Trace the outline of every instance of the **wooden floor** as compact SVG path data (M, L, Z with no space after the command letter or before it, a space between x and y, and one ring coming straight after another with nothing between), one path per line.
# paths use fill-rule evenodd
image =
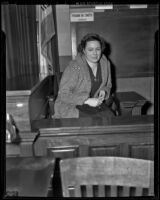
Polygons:
M28 196L33 197L37 196L42 197L47 196L48 191L49 191L51 176L52 176L54 171L55 159L51 158L43 157L10 157L6 159L6 195L11 196Z

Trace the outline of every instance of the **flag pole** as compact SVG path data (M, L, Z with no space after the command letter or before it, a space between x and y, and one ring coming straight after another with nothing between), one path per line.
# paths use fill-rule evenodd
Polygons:
M38 5L39 15L39 30L38 28L39 34L39 79L41 80L42 71L41 70L41 63L42 65L41 60L41 5Z

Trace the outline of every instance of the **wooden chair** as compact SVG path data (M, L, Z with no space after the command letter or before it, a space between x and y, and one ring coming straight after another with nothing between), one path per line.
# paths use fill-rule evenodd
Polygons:
M118 157L81 157L79 158L65 159L60 161L61 182L62 182L63 197L109 197L132 196L154 196L154 163L153 161L138 159Z

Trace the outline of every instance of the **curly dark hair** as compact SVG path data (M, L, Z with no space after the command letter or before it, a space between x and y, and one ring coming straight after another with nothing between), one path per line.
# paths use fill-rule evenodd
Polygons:
M102 52L104 51L105 47L105 42L103 38L97 34L93 33L88 33L90 34L85 35L82 39L79 45L78 46L77 50L79 53L83 53L84 48L85 49L87 42L92 41L98 41L100 43Z

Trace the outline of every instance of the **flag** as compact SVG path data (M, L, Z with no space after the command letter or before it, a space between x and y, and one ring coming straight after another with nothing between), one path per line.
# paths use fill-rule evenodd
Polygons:
M52 6L50 5L41 5L40 8L41 19L40 28L40 38L41 42L40 60L40 73L41 79L49 75L53 75L54 73L53 59L51 47L51 41L53 37L55 34L55 29L53 15Z

